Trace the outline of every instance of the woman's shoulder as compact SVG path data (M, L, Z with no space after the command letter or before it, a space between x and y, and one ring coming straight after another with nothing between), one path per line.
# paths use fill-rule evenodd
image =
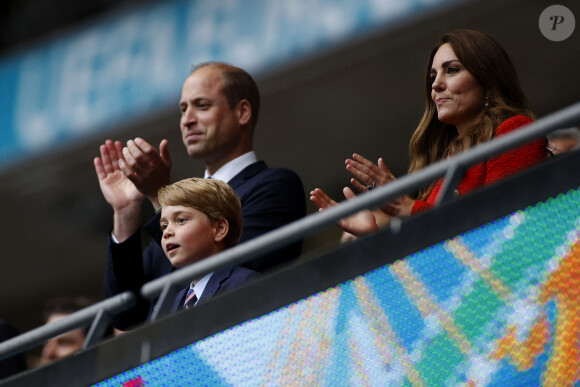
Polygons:
M533 122L533 119L525 115L516 115L502 122L497 128L495 132L495 136L503 135L519 128L532 122Z

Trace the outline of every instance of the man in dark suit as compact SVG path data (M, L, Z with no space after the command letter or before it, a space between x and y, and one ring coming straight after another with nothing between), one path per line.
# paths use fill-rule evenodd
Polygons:
M299 177L293 171L283 168L268 168L264 162L258 160L253 150L253 134L257 122L260 103L259 91L251 76L243 70L220 62L211 62L198 65L184 83L180 102L181 116L180 126L183 142L190 157L204 162L206 169L205 176L228 182L241 200L244 223L244 228L240 243L248 240L303 217L306 213L305 194ZM107 140L100 148L101 157L95 158L94 162L102 193L114 210L113 229L109 236L109 250L105 279L105 287L108 297L129 290L138 294L143 284L168 273L174 269L164 255L159 244L161 236L158 214L144 226L154 241L142 253L140 230L141 204L147 197L155 209L160 208L156 191L169 183L171 162L166 139L161 142L158 151L143 139L137 138L128 142L125 147L118 141ZM300 255L303 243L297 242L249 262L244 266L259 271L264 271L282 263L290 262ZM116 327L123 329L143 321L149 309L148 301L141 299L136 308L116 319Z

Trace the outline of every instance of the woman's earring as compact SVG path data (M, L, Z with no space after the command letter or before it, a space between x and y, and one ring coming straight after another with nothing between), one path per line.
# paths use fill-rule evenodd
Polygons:
M484 102L485 109L488 109L489 107L489 99L487 93L485 96L485 104Z

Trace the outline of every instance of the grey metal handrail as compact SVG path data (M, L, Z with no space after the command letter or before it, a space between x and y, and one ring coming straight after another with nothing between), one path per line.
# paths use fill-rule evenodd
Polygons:
M159 296L151 321L169 312L171 302L177 292L192 280L220 268L242 263L252 258L303 238L334 224L339 220L362 210L376 207L399 196L419 189L445 176L441 198L445 201L452 197L448 193L453 191L461 179L460 175L470 166L541 137L544 137L553 130L580 124L580 101L530 124L523 130L518 130L477 146L470 150L441 161L368 192L331 208L311 215L227 250L163 277L149 282L142 287L141 293L145 298L152 299ZM437 204L441 204L441 199Z
M127 310L136 304L136 295L130 292L125 292L97 303L73 313L51 323L39 327L15 337L0 343L0 360L35 347L42 344L49 339L74 329L81 328L91 325L82 349L87 348L100 340L105 332L107 326L110 321L110 316L116 313Z

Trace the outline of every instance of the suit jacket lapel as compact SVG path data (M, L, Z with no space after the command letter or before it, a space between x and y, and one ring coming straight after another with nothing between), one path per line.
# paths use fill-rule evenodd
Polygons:
M233 268L223 270L219 270L213 273L208 282L198 302L204 302L212 297L220 290L222 283L230 277L233 270Z
M187 292L188 288L189 290L189 284L187 287L178 292L174 300L173 304L172 309L174 312L179 310L182 309L184 304Z
M265 169L267 169L267 166L264 161L258 161L248 166L231 179L228 183L234 190L248 179Z
M210 278L198 302L198 303L207 301L220 291L222 284L226 281L231 277L235 267L226 269L215 271ZM184 304L189 285L178 292L174 300L173 307L174 312L182 309Z

